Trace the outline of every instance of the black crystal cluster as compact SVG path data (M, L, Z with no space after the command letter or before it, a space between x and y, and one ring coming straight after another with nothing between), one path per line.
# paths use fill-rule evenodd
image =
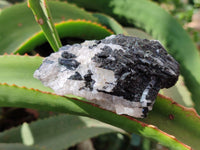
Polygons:
M178 79L179 73L179 65L177 61L170 55L167 52L160 43L161 42L143 39L121 35L117 35L115 38L102 40L101 42L105 44L113 44L120 45L122 49L114 49L110 46L105 46L102 50L102 52L97 54L93 57L93 61L94 61L99 65L97 66L106 69L111 70L115 72L115 76L117 79L117 86L113 90L112 95L122 96L126 99L133 101L139 101L143 92L146 88L146 87L150 86L150 91L147 99L155 99L155 98L160 88L168 88L174 85ZM115 59L109 59L113 57ZM151 83L154 81L154 84Z
M159 41L153 40L142 39L135 37L131 37L120 34L118 35L101 40L96 40L93 44L87 47L92 50L100 44L102 44L101 52L97 53L91 58L92 62L96 64L96 67L105 69L113 71L116 79L116 84L112 91L108 92L102 89L96 89L97 91L112 95L119 96L129 101L139 102L144 103L142 102L147 101L142 105L145 116L148 111L148 107L152 104L156 97L158 92L162 88L168 88L174 85L178 79L179 73L179 65L177 61L170 55L167 52L160 43ZM74 70L81 64L76 59L76 55L63 50L61 57L58 61L62 65L67 66L65 67L70 70ZM81 76L79 72L75 72L77 73L69 79L76 80L85 80L86 86L93 90L93 86L95 82L91 77L92 74L90 70L87 75Z

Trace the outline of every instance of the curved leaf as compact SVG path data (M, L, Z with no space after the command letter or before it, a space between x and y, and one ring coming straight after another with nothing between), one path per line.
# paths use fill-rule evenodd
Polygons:
M83 20L69 20L67 21L63 21L59 23L56 23L55 26L58 33L61 38L67 37L74 38L79 38L87 40L97 39L101 39L112 34L112 31L109 30L105 27L101 26L101 25L94 22ZM31 37L20 46L15 52L16 53L23 54L26 52L33 50L35 47L45 43L47 41L42 31L35 33L35 35Z
M156 126L146 124L131 117L123 115L118 115L112 112L103 109L98 107L98 106L91 103L73 98L69 98L64 96L59 96L54 94L41 92L42 91L32 89L20 88L14 85L10 86L6 84L0 84L0 107L21 107L37 109L44 110L48 110L73 114L91 117L101 121L115 126L125 130L126 131L131 133L135 133L155 140L166 146L167 146L175 150L187 150L192 148L178 141L175 137L168 134L160 130ZM182 114L175 113L181 117L184 117L183 113L179 112ZM176 107L178 105L173 105ZM198 118L200 122L200 117ZM156 100L159 101L159 99Z
M120 24L111 17L104 14L98 13L93 13L92 15L97 18L98 18L98 22L99 22L103 25L104 25L108 28L112 30L115 34L127 34L127 33Z
M43 58L39 56L30 56L24 55L26 56L12 55L2 55L4 56L0 56L0 71L1 69L0 78L0 83L5 83L5 82L9 84L15 84L19 86L25 86L29 88L39 88L40 90L47 91L53 91L49 88L45 87L41 84L41 82L34 78L33 79L33 74L36 69L41 65Z
M114 127L96 120L84 117L80 117L71 115L58 115L60 116L56 116L30 123L29 126L31 134L32 132L34 143L30 146L41 148L45 147L47 149L59 150L68 148L82 141L96 136L102 134L114 132L118 132L121 130L119 129ZM10 129L0 133L0 141L4 143L23 143L22 139L21 138L22 135L21 131L23 127L23 125L15 128Z
M103 12L109 14L113 16L120 22L127 25L136 26L143 29L147 32L151 34L154 38L160 40L163 45L168 49L169 53L173 55L178 62L179 60L181 72L184 77L186 85L192 94L193 101L195 102L195 106L196 110L200 113L200 80L200 56L198 51L195 45L192 40L187 33L175 19L168 13L163 9L154 3L150 1L146 0L128 0L124 1L118 0L83 0L85 1L79 0L68 0L68 2L72 2L77 4L88 9Z
M40 31L40 28L38 24L37 24L31 11L27 6L27 3L23 3L14 5L13 6L3 10L0 14L0 27L1 25L0 32L0 54L2 54L6 52L8 53L15 52L18 47L23 43L26 41L36 33ZM88 13L82 9L70 4L62 2L48 2L49 6L52 13L52 17L53 17L55 22L59 22L70 19L84 19L93 21L97 21L97 19L89 13Z
M200 138L200 118L194 112L194 110L185 109L185 108L163 97L159 96L157 99L153 109L146 119L141 120L159 127L161 129L183 140L183 142L188 144L195 148L200 144L198 142ZM0 69L2 72L0 75L0 83L4 83L6 82L10 84L16 84L20 86L25 86L37 88L41 90L50 91L50 89L45 87L37 80L33 78L33 73L41 63L42 59L41 57L37 56L32 57L28 56L6 55L0 57L0 62L1 60ZM184 132L188 136L182 136ZM16 71L12 71L14 67ZM23 95L21 95L21 99L23 99ZM94 118L96 114L93 114ZM27 94L27 96L29 95L31 94ZM42 102L43 100L39 101ZM165 124L168 123L168 125ZM69 106L70 108L70 103Z
M4 143L0 143L0 149L5 150L45 150L43 149L42 149L30 146L26 146L22 144L16 143L11 143L13 144L9 143L9 144Z
M46 42L46 38L38 35L41 31L38 25L35 20L33 15L28 8L26 3L18 4L13 6L2 11L0 15L0 55L6 52L9 53L13 52L22 54L22 52L27 52L32 49L39 44ZM92 21L91 22L99 22L115 32L116 33L123 33L124 31L122 27L112 18L108 16L101 14L94 14L88 13L82 9L76 7L76 6L63 2L48 2L54 21L57 22L56 29L58 30L60 37L77 37L85 39L100 39L111 34L111 33L107 34L109 33L103 34L110 31L102 31L102 28L98 29L98 26L92 28L88 27L86 29L86 24L90 27L90 23L87 20L84 25L83 19ZM76 26L73 27L69 24L73 22L71 19L76 20ZM69 25L62 21L69 20L69 18L71 22L68 21ZM30 47L24 46L28 41ZM77 19L82 19L79 23ZM96 29L97 34L94 33ZM11 19L15 17L15 20ZM92 23L91 26L95 25ZM22 50L23 46L25 49ZM39 39L35 38L38 37Z
M200 127L199 129L200 123L200 117L196 112L195 110L191 108L187 108L180 105L173 101L173 100L161 95L158 95L152 111L150 112L148 117L140 121L143 121L149 124L151 124L155 125L160 129L172 135L174 135L181 141L192 146L193 149L198 150L199 146L198 142L200 138Z

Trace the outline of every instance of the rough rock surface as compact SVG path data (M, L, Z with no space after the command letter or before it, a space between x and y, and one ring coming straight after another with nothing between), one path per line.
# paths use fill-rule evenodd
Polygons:
M43 63L38 70L35 70L34 77L42 81L43 84L53 89L57 94L61 95L72 94L84 97L106 109L113 111L119 114L125 114L136 117L142 118L146 116L148 111L151 110L158 92L162 88L169 88L175 84L179 75L179 64L168 54L159 41L153 40L141 39L134 37L125 36L120 34L121 35L113 35L101 40L86 41L81 44L68 45L61 47L59 51L44 59Z

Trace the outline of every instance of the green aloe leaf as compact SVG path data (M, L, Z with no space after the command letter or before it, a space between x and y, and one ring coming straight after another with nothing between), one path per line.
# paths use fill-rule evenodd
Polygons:
M111 17L107 15L99 13L93 13L92 15L97 18L98 18L98 22L99 22L103 25L104 25L108 28L112 30L115 34L127 34L126 30L124 30L122 26L115 20Z
M28 146L30 146L40 148L42 149L44 146L46 150L47 149L59 150L68 148L83 141L88 139L102 134L116 132L120 132L124 133L123 131L110 125L101 122L96 120L84 117L75 116L71 115L59 115L57 116L56 116L30 123L28 126L31 133L32 134L33 144ZM24 127L24 123L22 126L18 126L18 127L7 130L1 133L0 134L0 141L3 143L24 143L22 138L20 138L24 135L22 131Z
M1 28L0 29L0 54L16 52L17 48L18 48L25 42L41 30L39 26L36 22L30 8L27 7L27 3L20 3L22 4L17 4L10 7L1 11L0 16L0 24ZM92 14L88 13L82 9L70 4L62 2L50 2L48 3L52 13L52 17L53 17L55 22L60 22L65 20L74 19L82 19L94 21L98 21Z
M83 20L70 20L68 21L63 21L59 23L56 23L55 26L58 33L61 38L67 37L71 38L75 38L88 40L97 39L101 39L114 33L101 25L94 22ZM45 43L47 41L42 31L35 33L35 35L31 37L26 41L17 49L15 53L23 54L34 49L35 47Z
M164 97L158 96L156 102L154 105L153 111L151 111L149 115L146 119L142 119L141 121L145 121L146 123L155 125L156 126L170 134L174 135L180 139L185 143L192 146L193 148L197 148L199 144L198 142L200 138L200 118L194 112L194 110L187 109ZM32 87L36 88L40 90L49 91L53 91L48 88L46 88L37 80L33 78L33 72L38 68L42 61L42 57L37 56L31 57L33 56L5 55L0 57L0 69L2 72L0 75L0 83L4 83L15 84L19 86L26 86L30 88ZM59 102L55 97L56 101L53 100L53 102L49 101L45 108L49 110L55 110L50 107L59 105L54 103ZM22 92L21 98L18 100L24 99L23 95L27 99L30 94L28 93L24 95L25 92ZM11 92L7 92L2 96L1 94L0 99L8 96ZM91 114L89 115L94 118L100 120L95 116L99 114L97 113ZM43 99L41 98L38 103L44 103L43 100L49 99L44 97ZM24 103L23 107L33 107L29 104L26 106ZM35 102L34 95L32 95L33 99L32 102ZM0 102L0 105L4 105L4 102ZM68 107L74 106L69 103ZM17 108L17 103L22 103L19 101L15 104ZM106 116L108 114L102 114L102 116ZM127 125L121 125L117 127L126 126ZM61 111L59 107L56 110ZM38 109L36 105L34 108ZM14 67L15 71L12 71ZM25 89L24 89L26 91L30 91ZM100 121L105 121L104 119ZM184 134L186 136L181 136ZM22 107L21 105L18 107ZM65 101L60 101L63 102Z
M130 133L135 133L155 140L166 146L167 146L175 150L187 150L192 148L178 141L175 137L163 132L156 127L155 126L146 124L131 117L126 116L122 115L118 115L112 112L105 110L85 101L79 100L74 98L70 98L63 96L59 96L54 94L41 92L42 91L32 89L20 88L16 86L10 86L6 84L0 84L0 107L21 107L37 109L42 110L49 110L57 112L61 112L91 117L98 120L115 126L125 130ZM176 104L174 110L176 110L173 115L178 115L177 118L182 118L186 117L183 113L179 112L179 107L178 109ZM197 115L196 118L194 116L194 120L198 122L194 122L189 124L195 124L195 127L199 122ZM161 97L161 104L163 104L162 101L166 99ZM196 129L196 135L199 133ZM187 129L191 131L190 128L185 128ZM197 138L195 135L193 139ZM159 101L159 98L156 100ZM193 113L189 112L185 112L188 113Z
M36 88L45 91L53 91L49 88L47 88L42 85L41 82L34 78L33 79L33 74L36 69L41 65L43 58L39 56L30 56L24 55L26 56L12 55L2 55L4 56L0 56L0 62L1 60L0 67L1 72L0 75L0 83L17 84L15 85L21 86L25 86L29 88Z
M17 4L9 8L3 10L0 16L0 54L9 53L13 52L14 53L18 53L22 54L31 50L47 41L45 37L42 34L38 24L37 24L31 11L28 7L26 3ZM86 39L100 39L113 33L110 32L108 35L106 27L104 30L106 31L103 31L102 27L96 25L96 28L93 27L95 22L100 23L110 29L115 33L125 33L121 25L112 18L108 16L102 14L98 14L94 13L95 14L88 13L82 9L79 8L73 5L69 4L65 2L48 2L49 6L52 13L53 18L56 23L56 28L61 38L66 37L76 37ZM79 20L73 28L73 20L75 21ZM91 20L91 28L90 26L90 22ZM85 24L83 21L84 18ZM85 26L88 25L88 27Z
M200 56L198 51L194 43L186 31L182 27L175 18L173 18L170 14L160 7L154 3L150 1L146 0L126 0L125 2L120 0L83 0L85 1L79 0L68 0L68 2L72 2L89 9L92 10L103 12L115 17L117 20L123 24L134 26L136 26L144 30L150 34L156 39L160 40L160 41L175 58L175 59L179 61L180 65L181 72L184 78L186 85L192 94L192 98L195 104L196 109L200 114L200 99L199 101L200 93L200 68L199 70L200 64Z
M200 138L200 127L199 129L200 123L200 117L193 108L186 108L175 102L173 100L159 94L156 100L156 103L154 104L153 111L150 112L148 117L144 119L139 119L139 120L156 126L163 131L167 132L167 133L175 136L181 141L191 146L194 150L198 150L199 148L198 142Z
M29 146L26 146L22 144L16 143L10 143L8 144L4 143L0 143L0 149L3 150L43 150L45 149L41 149L36 147Z
M33 12L34 15L37 23L39 24L43 31L47 39L51 46L54 51L58 51L58 50L62 45L59 37L54 25L52 16L50 11L46 0L28 0L28 7L30 7Z

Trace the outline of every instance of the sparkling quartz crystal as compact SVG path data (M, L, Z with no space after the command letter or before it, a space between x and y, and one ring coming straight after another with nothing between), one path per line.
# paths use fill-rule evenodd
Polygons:
M126 114L135 117L141 118L146 117L149 110L151 110L158 92L162 88L169 88L175 84L179 75L179 64L168 54L159 41L153 40L142 39L135 37L124 36L120 34L118 35L112 35L104 39L100 40L86 41L81 44L68 45L61 47L59 51L50 55L51 56L45 58L42 65L34 72L34 77L42 81L44 85L53 89L56 94L62 95L71 94L83 97L105 109L113 111L119 114Z

